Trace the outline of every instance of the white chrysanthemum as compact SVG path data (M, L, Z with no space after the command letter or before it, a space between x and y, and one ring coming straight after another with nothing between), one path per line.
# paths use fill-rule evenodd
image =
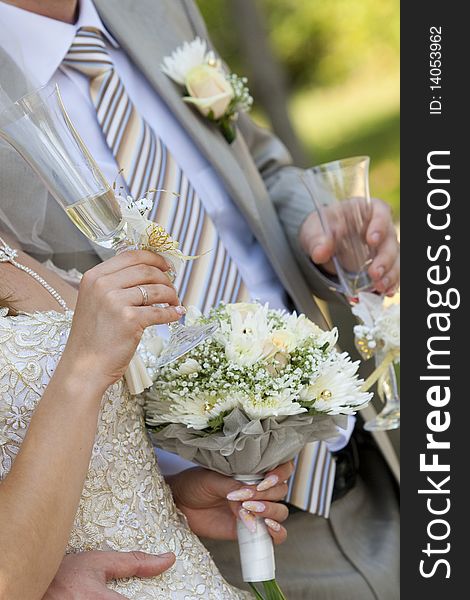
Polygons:
M273 416L286 416L298 414L307 411L299 403L295 401L295 397L291 389L284 389L278 393L267 396L260 401L252 397L244 399L242 406L244 411L250 419L262 419Z
M238 399L230 396L223 397L213 396L208 392L196 394L186 393L184 395L172 394L172 402L169 412L166 416L166 421L180 423L198 430L206 428L209 424L210 420L217 417L226 411L230 411L238 405Z
M334 348L338 340L338 330L335 326L332 330L322 331L323 332L317 336L316 340L318 347L323 347L326 343L329 349Z
M164 58L161 68L163 72L177 83L185 86L188 73L193 69L201 65L215 61L215 56L212 51L208 51L206 42L197 37L192 42L185 42L182 46L178 47L171 55Z
M268 320L268 306L246 304L238 310L235 305L227 306L227 311L230 316L230 323L222 322L220 331L215 334L215 338L225 349L225 354L228 360L234 364L241 367L251 366L276 353L278 349L272 342L270 328Z
M212 421L238 407L251 419L288 416L305 412L311 407L320 412L332 414L352 414L372 397L360 391L361 382L356 375L358 363L352 363L348 355L338 353L333 347L337 338L337 331L323 331L305 317L269 309L268 305L243 303L221 306L211 312L208 320L217 321L219 328L210 341L193 349L179 364L162 368L159 381L147 407L149 424L178 423L200 430L210 425L220 427L222 423ZM198 322L202 316L197 309L190 307L187 316L187 323ZM310 379L311 384L304 390L304 382ZM290 362L294 351L295 362Z
M287 316L286 323L286 329L292 332L297 341L297 345L307 339L313 337L317 346L321 347L327 344L330 349L336 344L338 337L338 330L335 328L326 331L322 329L303 314L297 316L295 312L292 314Z
M333 415L340 414L353 414L371 400L373 394L360 391L363 381L357 378L358 362L351 362L347 354L336 355L337 362L327 362L318 376L313 379L308 387L304 388L299 395L302 402L314 402L313 408L318 411Z

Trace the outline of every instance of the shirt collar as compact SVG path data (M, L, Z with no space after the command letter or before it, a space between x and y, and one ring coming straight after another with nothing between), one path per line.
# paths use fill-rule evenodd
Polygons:
M36 84L40 86L47 84L51 79L67 53L79 28L85 26L94 27L101 31L109 44L116 48L120 46L106 29L100 18L92 0L79 0L79 16L75 24L70 24L33 13L13 6L0 1L0 46L5 50Z

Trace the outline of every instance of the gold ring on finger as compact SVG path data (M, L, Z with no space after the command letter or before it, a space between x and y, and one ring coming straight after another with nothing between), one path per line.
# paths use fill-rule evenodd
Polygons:
M137 287L140 291L142 295L142 301L141 306L147 306L149 298L147 290L142 286L138 285Z

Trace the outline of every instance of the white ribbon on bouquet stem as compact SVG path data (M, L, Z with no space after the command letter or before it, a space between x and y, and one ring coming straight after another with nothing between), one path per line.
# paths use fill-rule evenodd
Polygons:
M272 539L268 532L267 527L262 518L256 516L256 532L250 532L241 521L237 519L237 530L241 564L243 580L252 583L268 581L275 579L275 563ZM245 484L250 485L256 484L264 479L257 475L236 475L235 479Z

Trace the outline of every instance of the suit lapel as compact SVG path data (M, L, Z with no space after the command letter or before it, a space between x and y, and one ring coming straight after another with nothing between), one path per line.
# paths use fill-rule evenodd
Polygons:
M181 17L182 8L179 2L151 2L142 1L137 4L131 0L110 1L106 0L95 0L95 4L106 26L156 90L191 137L201 152L211 163L222 178L231 196L247 219L254 225L255 233L259 233L260 218L250 186L240 165L234 158L233 150L223 137L216 126L182 101L183 89L162 73L160 65L164 57L170 54L185 41L191 41L195 34Z

